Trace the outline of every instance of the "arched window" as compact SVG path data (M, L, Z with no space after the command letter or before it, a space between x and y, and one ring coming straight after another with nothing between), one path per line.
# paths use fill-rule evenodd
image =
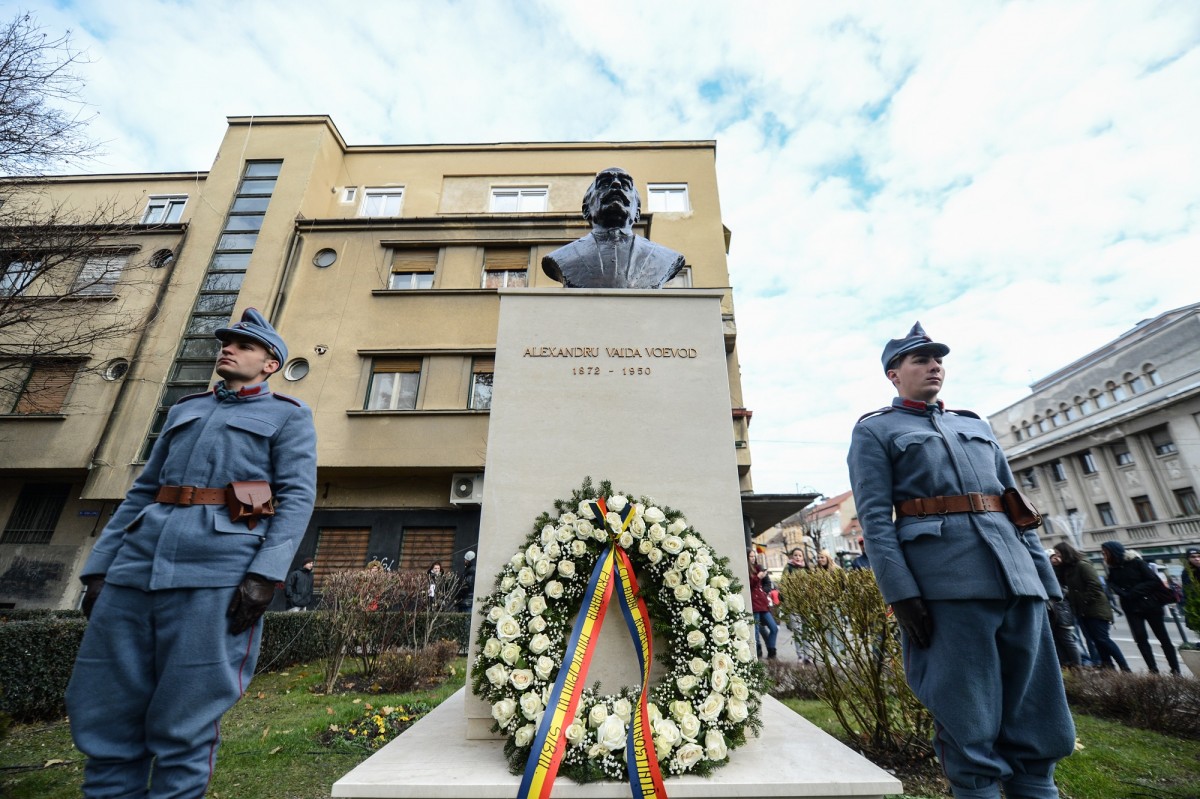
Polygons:
M1025 421L1022 425L1023 432L1026 439L1032 438L1034 434L1033 429L1029 422Z
M1053 409L1049 409L1045 412L1047 417L1053 427L1058 427L1062 422L1060 417Z
M1091 414L1095 409L1094 403L1091 397L1085 397L1077 396L1073 399L1081 416L1085 416Z
M1013 425L1010 432L1014 440L1018 442L1022 441L1023 435L1021 430L1017 425Z
M1044 433L1050 429L1049 425L1046 420L1039 416L1035 415L1034 422L1039 432Z
M1157 386L1162 384L1162 380L1152 363L1147 363L1142 366L1142 371L1151 386Z
M1108 395L1092 388L1090 395L1098 410L1107 408L1112 403Z
M1107 381L1106 388L1108 393L1112 398L1114 402L1120 402L1126 399L1128 395L1124 386L1111 381Z
M1076 412L1072 406L1066 403L1061 403L1059 411L1064 423L1072 421L1076 418Z
M1129 388L1131 394L1135 395L1144 391L1146 385L1144 379L1139 375L1129 372L1124 375L1124 381Z

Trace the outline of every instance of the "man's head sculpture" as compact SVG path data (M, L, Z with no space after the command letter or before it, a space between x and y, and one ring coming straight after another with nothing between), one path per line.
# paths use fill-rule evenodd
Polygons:
M640 218L640 207L641 199L631 175L620 167L612 167L598 173L584 196L582 204L582 214L584 219L596 226L604 228L629 228Z

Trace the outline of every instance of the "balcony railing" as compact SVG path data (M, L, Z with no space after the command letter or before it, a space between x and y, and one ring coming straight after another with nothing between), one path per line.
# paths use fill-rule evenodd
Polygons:
M1082 542L1088 550L1097 549L1105 541L1114 540L1133 548L1176 546L1200 544L1200 516L1190 516L1166 520L1082 530Z

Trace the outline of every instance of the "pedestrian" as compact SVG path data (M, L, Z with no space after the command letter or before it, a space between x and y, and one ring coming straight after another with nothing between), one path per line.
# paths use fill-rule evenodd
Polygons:
M215 371L222 380L210 391L181 398L171 409L143 469L102 532L80 573L87 588L82 607L89 620L65 697L75 745L87 756L83 784L84 797L198 797L204 795L214 767L221 717L243 694L254 672L261 640L260 618L286 575L314 508L316 474L316 440L310 408L300 401L268 390L267 379L287 361L287 346L259 311L249 308L237 323L214 332L221 343Z
M1080 652L1075 634L1075 618L1062 583L1059 579L1059 593L1064 596L1060 599L1051 599L1046 603L1056 652L1060 667L1064 669L1080 669L1082 664ZM1048 549L1044 552L1054 567L1057 554L1054 549Z
M849 567L850 570L865 570L871 568L870 561L865 548L865 539L861 535L857 540L860 552L858 556L853 559Z
M1118 596L1135 642L1150 672L1157 674L1159 670L1153 650L1148 640L1147 624L1154 633L1162 648L1172 674L1181 674L1176 650L1169 637L1164 620L1163 606L1154 595L1162 584L1160 579L1145 561L1116 541L1106 541L1101 546L1102 555L1108 568L1108 585Z
M796 613L788 613L786 620L797 658L800 663L812 663L814 659L803 637L803 622L801 616ZM809 571L803 548L794 546L789 552L789 558L782 570L784 579L790 575L803 575Z
M750 550L748 557L749 585L755 625L757 657L762 657L762 643L761 639L765 639L768 659L774 659L778 656L776 647L778 631L778 626L770 609L770 602L767 592L764 588L764 579L769 586L769 576L765 566L761 564L754 550Z
M1194 631L1200 632L1200 548L1189 548L1186 553L1182 574L1183 601L1184 617L1186 625Z
M472 551L468 551L463 556L464 564L460 580L456 605L456 611L466 613L472 611L474 596L474 587L476 568L475 560L476 554Z
M877 582L900 625L906 678L915 695L931 712L935 722L934 744L955 796L961 799L999 799L1002 787L1007 799L1059 799L1053 777L1055 764L1074 750L1075 737L1044 602L1062 595L1034 529L1036 514L1017 499L1002 501L1001 496L1016 483L989 425L972 412L948 410L939 399L946 373L942 360L950 348L931 340L917 322L905 337L891 340L883 350L882 367L898 393L891 405L863 416L854 427L848 463L855 500Z
M434 561L427 571L428 586L427 591L428 602L431 607L441 603L445 598L441 596L442 592L443 575L441 563Z
M314 559L310 557L304 560L302 566L292 571L289 575L285 584L285 597L289 611L305 611L311 606L313 598L313 572L315 565Z
M827 549L823 549L818 553L816 565L816 570L821 571L840 571L841 567L831 553Z
M1061 542L1054 545L1050 559L1085 638L1096 651L1103 668L1112 669L1116 667L1125 672L1131 671L1123 654L1110 635L1110 628L1113 622L1113 613L1106 594L1094 567L1070 544Z

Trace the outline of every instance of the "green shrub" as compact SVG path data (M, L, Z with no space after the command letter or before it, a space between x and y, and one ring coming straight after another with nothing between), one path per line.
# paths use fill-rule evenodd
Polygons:
M932 757L932 717L913 695L904 678L901 647L895 620L889 614L870 570L848 571L792 572L781 579L781 615L785 622L799 621L799 637L815 660L816 695L829 706L850 741L877 764L896 765Z
M256 672L276 671L287 668L295 664L316 661L324 657L324 647L329 621L327 614L319 612L273 612L264 614L262 642Z
M17 721L31 721L58 718L64 714L63 699L86 624L82 618L60 618L43 613L42 618L26 621L10 621L0 625L0 711L7 714Z
M453 661L458 655L458 644L454 641L447 640L435 642L421 649L402 649L384 654L380 660L376 681L382 691L396 693L412 691L445 681Z
M1071 670L1064 679L1068 700L1075 711L1111 719L1130 726L1186 738L1200 739L1200 679L1171 676L1098 670Z
M777 699L800 699L813 700L818 699L818 677L815 664L792 662L774 659L765 662L766 675L770 694Z

